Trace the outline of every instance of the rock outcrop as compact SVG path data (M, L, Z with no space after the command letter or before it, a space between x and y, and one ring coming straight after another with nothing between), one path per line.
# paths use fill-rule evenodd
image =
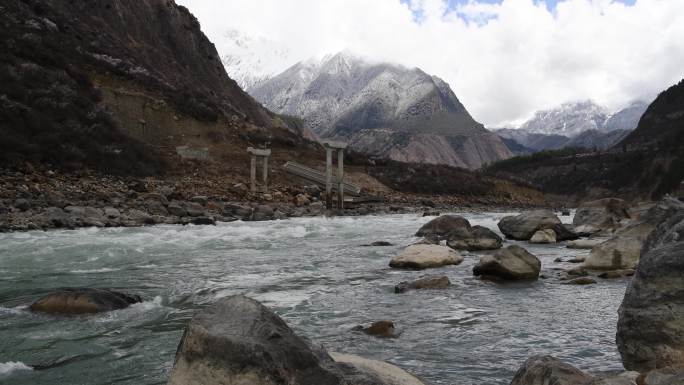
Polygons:
M294 333L281 318L256 301L242 296L232 296L223 299L197 313L188 325L180 343L168 384L173 385L233 385L237 384L262 385L287 384L294 385L337 385L352 384L375 385L421 385L419 380L398 368L358 358L336 355L337 361L320 348L313 349L308 342Z
M446 275L428 275L420 277L418 280L408 282L408 281L401 282L395 286L395 293L403 293L410 290L431 289L440 289L449 287L452 284Z
M608 240L594 247L585 262L584 267L588 269L605 270L630 269L635 269L638 263L644 243L649 235L658 224L678 210L678 201L674 199L665 199L657 204L626 226L620 229Z
M631 370L644 371L671 366L684 366L684 283L684 203L671 199L667 199L657 205L669 213L650 235L644 245L638 266L620 307L616 341L625 367Z
M489 255L481 257L479 262L473 269L474 276L482 276L486 278L491 278L507 280L518 280L537 279L541 268L541 263L539 259L520 246L512 245L496 252L493 256Z
M451 265L455 265L459 264L463 261L463 257L454 250L444 246L429 244L415 244L409 246L398 255L391 259L389 266L394 268L421 269Z
M54 314L61 314L70 315L96 313L109 311L123 309L131 305L142 301L140 296L127 294L111 290L90 288L65 288L53 292L37 300L29 306L30 311Z
M615 198L606 198L604 199L596 200L583 203L579 206L573 219L573 224L578 231L591 234L599 232L607 233L615 230L623 225L625 220L631 219L629 205L624 200Z

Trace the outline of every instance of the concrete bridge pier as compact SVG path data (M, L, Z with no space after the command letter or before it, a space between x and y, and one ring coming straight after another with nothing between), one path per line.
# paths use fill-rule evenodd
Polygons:
M251 192L256 193L258 189L257 182L257 162L260 157L263 165L261 191L265 193L268 191L268 159L271 154L271 149L256 149L252 147L248 147L247 152L251 155L250 164L250 188Z
M329 210L333 208L333 196L332 192L333 182L333 157L335 152L337 153L338 169L335 182L338 194L337 199L337 210L344 210L344 150L347 146L346 143L334 141L325 141L323 144L326 150L326 190L325 194L326 200L326 206Z

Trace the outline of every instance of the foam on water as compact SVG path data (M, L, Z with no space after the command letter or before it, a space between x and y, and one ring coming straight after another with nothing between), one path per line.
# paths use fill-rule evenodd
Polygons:
M29 366L21 362L15 362L9 361L11 362L0 362L0 376L7 376L15 372L20 371L32 371L33 369Z

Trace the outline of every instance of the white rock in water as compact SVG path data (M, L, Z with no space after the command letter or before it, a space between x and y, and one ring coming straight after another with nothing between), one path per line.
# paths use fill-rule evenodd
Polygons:
M545 244L556 243L556 234L554 230L550 229L537 230L528 242L538 244Z
M397 268L420 269L450 265L455 265L460 264L464 258L451 248L439 245L427 244L416 244L409 246L391 260L389 266Z
M340 363L348 364L353 366L361 372L366 373L378 378L383 384L400 385L425 385L422 381L400 368L382 361L367 359L356 355L328 352L335 362Z

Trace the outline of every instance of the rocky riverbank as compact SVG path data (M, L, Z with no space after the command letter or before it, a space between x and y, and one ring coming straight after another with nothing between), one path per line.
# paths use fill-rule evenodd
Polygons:
M397 192L389 189L367 188L372 195L358 202L348 202L343 212L326 209L320 187L295 181L287 184L277 183L271 186L268 193L251 193L246 182L233 177L225 178L198 173L190 176L135 178L104 175L88 171L65 173L28 166L22 170L0 170L0 232L87 227L127 227L160 224L195 224L202 225L239 220L257 221L320 215L359 215L415 212L438 216L440 211L469 210L497 207L508 209L542 204L538 199L522 200L472 196L422 195Z

